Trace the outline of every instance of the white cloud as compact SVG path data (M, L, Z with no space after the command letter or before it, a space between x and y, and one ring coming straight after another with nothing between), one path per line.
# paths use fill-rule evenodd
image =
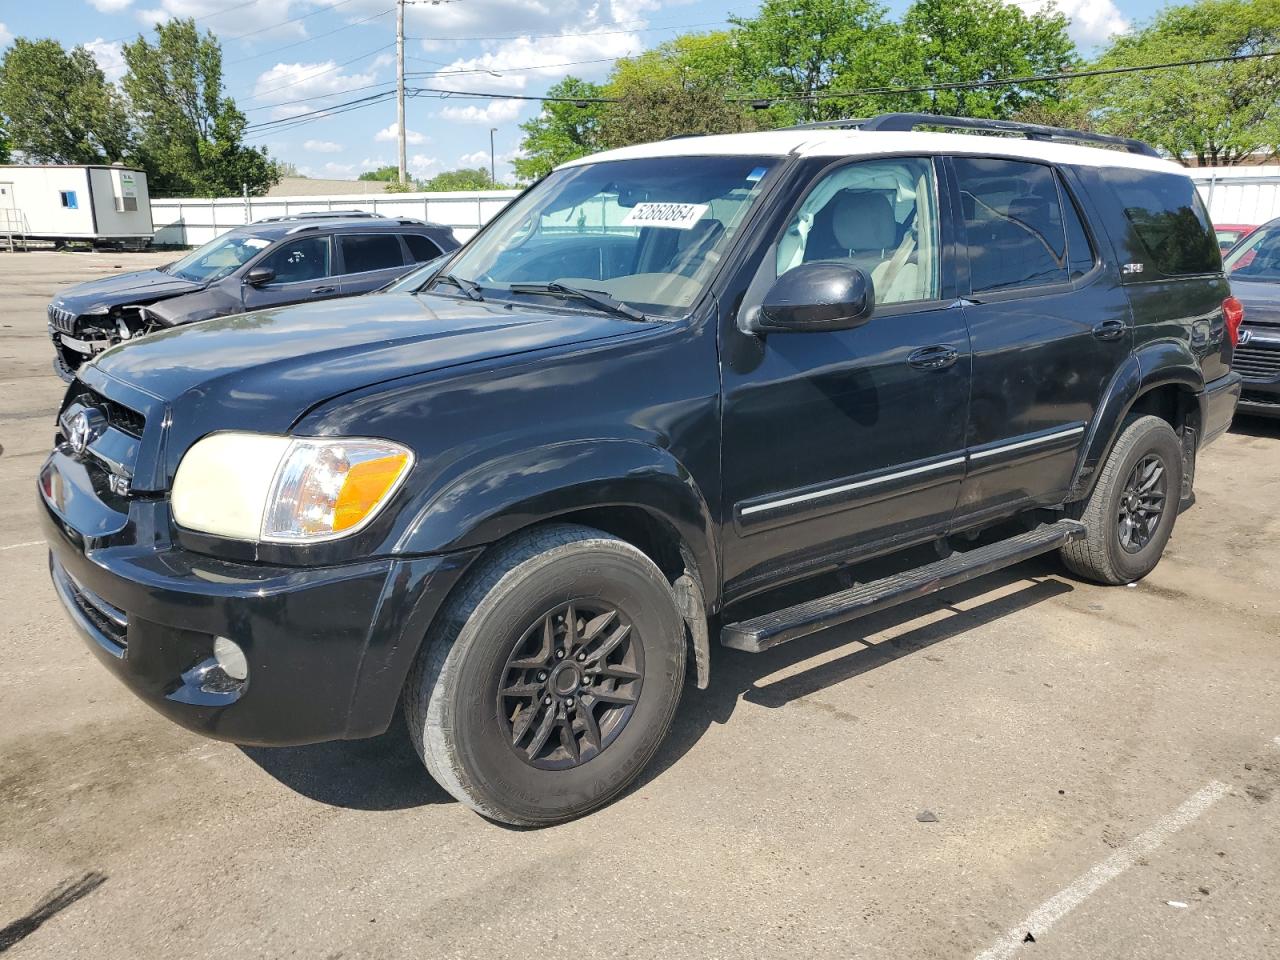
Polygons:
M4 23L0 22L0 47L6 46L11 41L13 36Z
M509 122L515 119L524 104L523 101L507 99L490 101L482 107L471 105L463 107L455 106L447 106L440 109L439 116L443 119L455 122L465 123L495 125Z
M396 141L398 138L399 124L394 122L376 133L374 139L378 141ZM426 143L429 138L418 132L406 128L406 143L412 145L420 145Z
M490 155L488 151L482 150L471 153L461 155L458 160L460 166L470 168L482 166L487 168L490 160Z
M414 154L408 158L407 164L409 172L414 177L423 178L439 172L440 162L437 157L420 154Z
M126 71L126 65L122 51L122 45L120 41L109 42L100 37L84 44L85 49L91 54L108 81L114 82L119 81Z
M131 5L134 0L89 0L92 6L101 12L106 13L117 13L122 11Z
M1084 46L1100 45L1113 35L1128 32L1132 26L1118 8L1113 0L1057 0L1056 9L1071 20L1068 31L1073 40ZM1050 5L1050 0L1010 0L1013 4L1028 13L1040 12Z
M342 144L330 141L314 139L309 139L302 144L305 151L316 153L337 153L342 152L345 148Z
M332 60L312 63L278 63L258 76L254 88L254 98L284 102L344 93L353 89L373 83L376 77L375 73L346 73ZM314 101L303 103L289 103L275 108L272 115L277 118L292 116L320 109L327 104Z
M322 171L326 176L336 178L349 178L357 172L357 165L348 163L339 163L330 161L323 166Z
M307 37L306 25L295 17L294 0L257 0L247 5L229 4L224 0L158 0L157 7L136 10L136 16L148 26L180 18L199 18L199 27L234 36L249 34L245 43ZM124 9L130 0L90 0L96 4L115 4L117 9ZM308 8L311 4L301 3L297 7Z

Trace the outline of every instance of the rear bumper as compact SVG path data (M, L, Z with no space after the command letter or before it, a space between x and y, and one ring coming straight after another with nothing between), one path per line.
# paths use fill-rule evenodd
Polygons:
M55 588L69 617L98 659L147 704L186 728L219 739L248 744L279 745L373 736L387 729L406 674L439 604L475 554L406 558L379 558L326 568L273 568L215 560L168 544L109 546L76 530L42 497L40 511ZM215 635L229 637L243 649L250 668L246 681L237 683L217 669L211 655ZM141 512L163 509L162 503L135 504ZM137 516L143 530L152 524Z
M1241 395L1242 381L1240 374L1234 371L1208 383L1199 395L1200 421L1202 432L1200 445L1203 446L1215 439L1229 428Z

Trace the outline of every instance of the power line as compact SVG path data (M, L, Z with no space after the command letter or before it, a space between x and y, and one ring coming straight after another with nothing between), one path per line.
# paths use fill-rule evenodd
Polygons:
M458 37L450 36L442 36L430 39L451 42L481 42L501 40L536 39L553 39L602 36L629 33L656 32L670 30L687 30L707 26L722 25L730 22L725 20L715 20L684 24L672 24L661 26L640 27L608 31L598 30L543 34L518 34ZM604 22L600 26L620 26L626 23L647 23L644 19L625 20ZM417 40L428 39L421 37L410 37Z
M341 26L327 32L306 37L300 40L228 62L229 65L241 63L251 60L258 59L324 38L382 17L391 12L393 8L387 8L379 12L363 18L349 22ZM230 39L240 39L250 34L245 34ZM350 2L350 0L343 0L343 2ZM327 10L332 8L322 8Z
M296 80L260 91L256 91L251 95L255 98L261 98L267 94L306 82L335 71L381 52L395 45L393 41L351 59L314 73L310 73ZM337 95L343 91L335 91L332 95Z
M246 33L229 36L224 38L228 40L237 40L263 33L293 23L298 22L347 4L355 0L338 0L332 3L296 17L289 18Z

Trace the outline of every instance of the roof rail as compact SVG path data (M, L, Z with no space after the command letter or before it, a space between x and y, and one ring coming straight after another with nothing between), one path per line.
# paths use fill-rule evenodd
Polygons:
M820 122L802 125L793 129L812 128L855 128L865 131L894 132L909 132L920 126L931 126L967 130L1013 134L1036 140L1062 140L1082 143L1121 147L1131 153L1159 158L1158 152L1147 143L1135 139L1042 125L1001 120L968 118L917 113L888 113L864 120L852 119Z
M374 218L385 219L384 215L380 213L358 210L339 210L329 211L307 211L258 219L253 223L268 223L301 220L328 219L365 219Z

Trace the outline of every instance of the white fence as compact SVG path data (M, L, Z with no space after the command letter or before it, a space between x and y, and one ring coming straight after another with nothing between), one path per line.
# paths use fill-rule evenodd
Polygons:
M1197 168L1188 171L1195 182L1215 223L1259 225L1280 216L1280 165L1213 167Z
M513 190L491 191L404 193L377 195L350 195L242 198L195 198L151 199L156 244L195 246L205 243L229 229L264 218L309 212L363 210L388 216L421 219L449 226L463 243L519 193Z

